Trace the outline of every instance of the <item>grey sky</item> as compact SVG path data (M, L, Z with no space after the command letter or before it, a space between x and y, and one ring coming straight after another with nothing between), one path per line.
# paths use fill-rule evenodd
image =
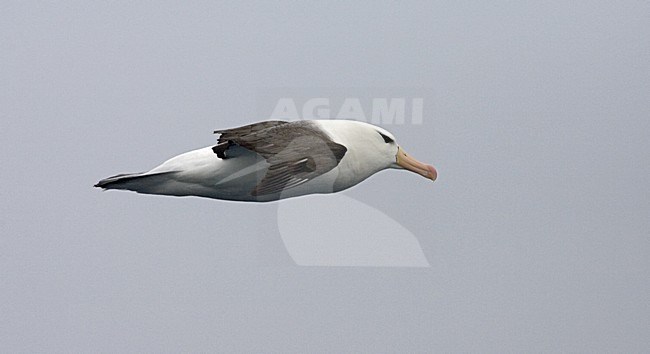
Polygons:
M36 2L3 2L0 6L0 146L2 154L0 272L0 352L176 351L333 352L455 351L502 351L641 352L650 349L649 263L650 90L650 2L472 2L352 3L252 2L231 4L170 2L112 4L80 1L55 4ZM386 126L409 153L437 167L441 177L434 183L404 171L383 171L344 194L393 218L417 237L431 268L299 267L288 256L278 229L278 203L252 204L98 191L91 186L100 179L116 173L146 170L177 154L215 142L211 131L265 119L259 98L303 89L310 95L365 96L403 90L407 96L421 94L425 101L424 123Z

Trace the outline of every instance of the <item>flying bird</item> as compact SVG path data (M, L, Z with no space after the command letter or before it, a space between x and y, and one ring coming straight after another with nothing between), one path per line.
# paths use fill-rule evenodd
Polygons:
M397 144L393 135L384 129L364 122L345 120L315 120L290 122L274 120L256 123L236 128L215 131L219 136L216 144L176 156L147 172L114 175L100 181L94 186L104 189L117 189L134 191L139 193L178 196L196 196L227 200L265 202L316 193L333 193L352 187L374 174L387 168L406 169L432 180L437 179L437 172L434 167L420 162L409 155Z

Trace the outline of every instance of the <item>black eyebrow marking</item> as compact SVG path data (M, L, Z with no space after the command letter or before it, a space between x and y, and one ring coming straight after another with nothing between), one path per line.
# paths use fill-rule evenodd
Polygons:
M394 142L394 140L386 135L378 131L379 135L380 134L383 139L385 143L390 143Z

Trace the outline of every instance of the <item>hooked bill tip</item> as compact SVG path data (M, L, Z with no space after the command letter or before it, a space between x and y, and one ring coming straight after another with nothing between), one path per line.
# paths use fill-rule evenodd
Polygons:
M432 181L434 181L436 180L438 176L438 172L437 171L433 166L429 165L427 165L427 169L429 170L429 176Z

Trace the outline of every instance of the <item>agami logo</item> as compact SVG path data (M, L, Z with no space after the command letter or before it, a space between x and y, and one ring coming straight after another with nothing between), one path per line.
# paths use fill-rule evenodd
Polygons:
M322 97L306 99L301 106L296 104L296 100L288 97L278 99L269 119L290 121L320 119L346 119L367 122L378 125L398 125L407 124L420 125L423 121L423 98L419 97L411 98L375 98L364 100L353 97L345 98L340 105L332 104L330 98Z

